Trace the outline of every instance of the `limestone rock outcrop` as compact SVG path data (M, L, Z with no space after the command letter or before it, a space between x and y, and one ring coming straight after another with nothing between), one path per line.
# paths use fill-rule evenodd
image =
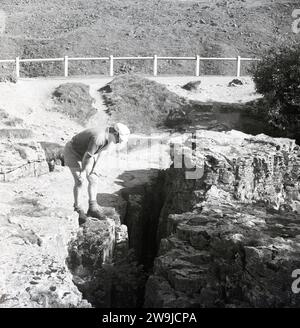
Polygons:
M88 217L87 221L82 225L83 229L79 231L76 237L69 243L69 255L67 260L68 266L73 275L73 281L82 293L83 297L89 301L93 306L102 308L119 307L135 307L139 306L141 291L145 283L145 277L143 273L142 267L138 265L135 254L128 248L128 238L127 227L121 223L120 214L113 208L106 208L103 216L103 220ZM126 202L123 202L122 206L126 206Z
M271 138L264 135L252 136L236 131L225 132L199 131L193 135L173 135L171 156L174 164L169 168L170 156L167 142L160 143L151 149L150 156L141 142L134 145L129 150L127 156L119 157L121 168L106 167L107 171L114 174L113 179L104 179L98 201L103 210L104 220L88 218L87 222L79 228L76 215L71 215L72 195L72 179L66 179L67 167L36 179L30 177L22 179L22 183L8 182L1 184L0 245L1 250L0 263L1 278L0 289L0 307L251 307L300 307L299 297L291 289L293 281L292 272L300 267L300 237L299 216L300 206L299 183L299 148L292 139ZM2 148L14 156L12 162L44 162L48 171L45 155L38 144L23 143L21 150L15 149L21 143L11 143L11 149ZM162 158L152 157L157 153L162 153ZM4 155L7 167L9 157Z
M85 300L73 281L73 277L65 261L68 255L68 245L70 241L78 231L78 218L69 207L71 203L71 194L64 191L71 189L71 181L66 180L66 172L56 172L43 175L38 178L32 177L23 178L19 181L0 183L0 250L0 308L65 308L90 307L91 305Z
M183 168L170 168L166 173L165 192L166 196L159 220L157 239L159 246L159 253L154 262L153 275L148 279L144 307L300 307L300 298L290 289L293 281L292 272L300 267L300 193L299 172L300 158L299 148L293 140L281 138L271 138L264 135L253 136L234 131L224 133L204 131L198 133L197 139L187 140L184 145L189 162L194 164L194 168L188 167L183 160ZM198 168L197 178L187 179L187 173L195 172ZM173 158L181 156L175 148Z
M38 176L49 172L48 164L47 164L44 150L38 142L34 141L25 141L21 142L20 140L4 140L0 142L0 182L14 181L21 177L28 176Z

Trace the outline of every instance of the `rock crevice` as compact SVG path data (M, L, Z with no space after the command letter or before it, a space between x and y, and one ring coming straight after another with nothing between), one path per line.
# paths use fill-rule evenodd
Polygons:
M187 180L185 175L187 168L177 169L173 167L167 171L165 188L166 200L160 216L157 239L160 243L159 253L154 262L153 275L147 280L145 299L145 307L288 307L299 306L299 301L291 289L293 271L299 267L299 257L300 245L298 221L299 217L299 149L292 140L280 138L275 139L262 135L254 137L235 132L219 133L207 132L197 137L198 146L191 155L195 164L203 167L203 176L196 180Z

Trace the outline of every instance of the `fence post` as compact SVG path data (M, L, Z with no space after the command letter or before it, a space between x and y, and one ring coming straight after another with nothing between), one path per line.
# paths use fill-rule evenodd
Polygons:
M64 56L64 76L67 77L68 77L68 56Z
M154 58L153 67L153 75L156 76L157 76L157 55L154 55L153 60Z
M110 55L110 76L113 77L114 75L114 60L113 55Z
M237 56L237 67L236 76L239 77L240 77L241 65L241 57L239 56Z
M200 56L198 55L196 55L196 67L195 74L196 76L200 76Z
M16 78L18 79L20 76L20 58L18 57L17 56L15 61L16 67Z

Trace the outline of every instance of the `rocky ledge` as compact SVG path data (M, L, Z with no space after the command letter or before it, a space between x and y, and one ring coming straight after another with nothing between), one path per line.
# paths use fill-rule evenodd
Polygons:
M270 138L264 135L252 136L235 131L224 133L203 131L198 134L197 139L186 140L185 147L193 143L192 151L188 151L189 161L195 165L193 170L183 165L183 168L170 168L166 173L164 189L165 197L164 205L160 214L157 238L159 245L159 252L154 262L153 274L147 281L144 307L300 307L300 297L293 293L291 288L293 281L292 272L300 267L300 241L299 210L300 198L299 167L300 161L299 148L292 139ZM187 179L186 173L196 169L201 173L197 179ZM181 156L175 148L174 156Z
M82 295L73 282L73 277L65 263L68 256L68 245L71 239L78 233L78 222L75 213L69 208L72 201L71 194L66 191L72 187L71 180L66 179L66 172L62 171L43 175L38 178L34 177L26 177L19 181L0 183L0 190L0 247L1 251L0 258L0 307L38 308L53 307L90 307L89 303L82 299Z
M7 140L0 142L0 182L14 181L22 177L27 176L31 176L36 177L49 172L49 168L46 160L45 153L39 142L33 141L23 141L16 139L18 140Z

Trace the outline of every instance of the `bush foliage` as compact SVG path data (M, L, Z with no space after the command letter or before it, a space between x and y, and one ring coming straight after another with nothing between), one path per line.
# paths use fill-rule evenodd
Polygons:
M263 103L270 122L277 127L290 132L295 136L300 125L300 45L294 45L287 47L282 46L276 49L269 50L255 66L252 70L253 78L258 92L264 95ZM287 134L291 137L290 133Z

